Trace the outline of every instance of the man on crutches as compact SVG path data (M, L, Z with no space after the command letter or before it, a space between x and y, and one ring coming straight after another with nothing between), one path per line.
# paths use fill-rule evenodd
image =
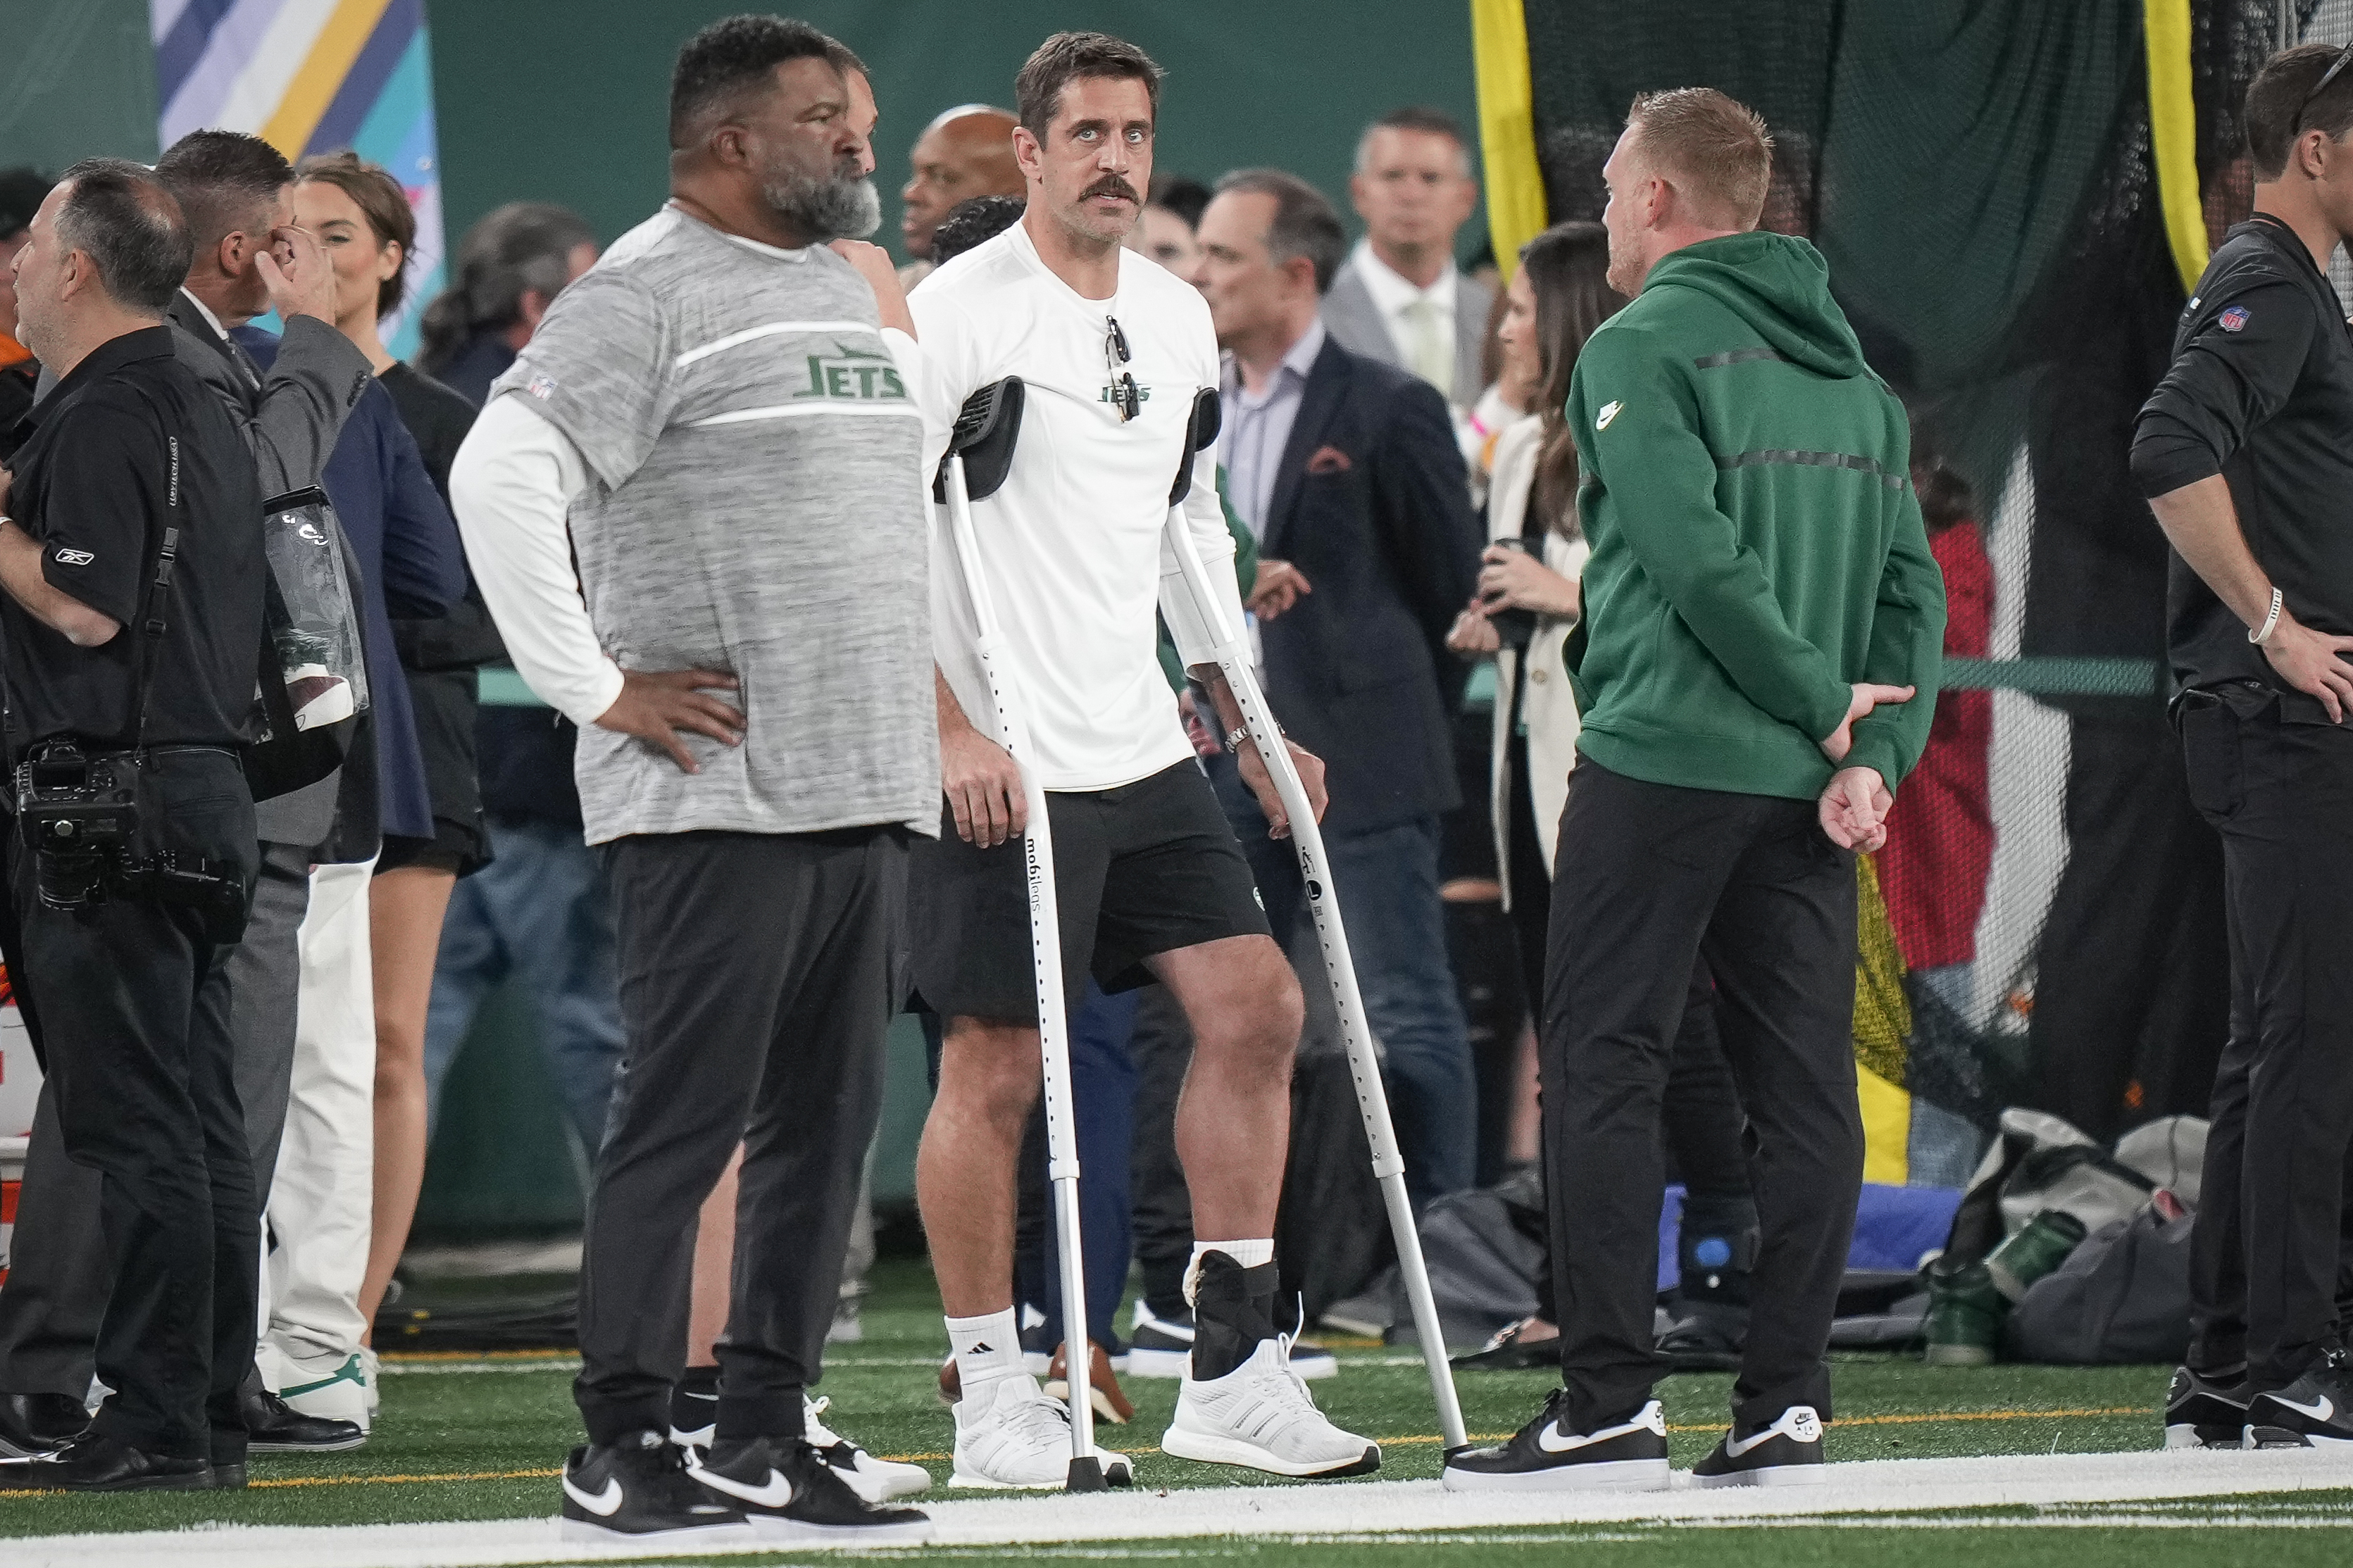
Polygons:
M1189 448L1193 393L1217 380L1217 351L1207 309L1191 287L1120 246L1149 184L1159 71L1140 50L1098 34L1061 34L1043 44L1018 78L1017 156L1029 183L1024 222L933 274L911 300L924 362L916 378L938 454L967 395L1013 375L1027 388L1009 468L990 495L968 507L970 559L936 531L934 594L945 808L943 841L922 847L912 871L912 941L916 987L947 1025L940 1081L918 1163L918 1191L961 1381L953 1485L1044 1488L1066 1484L1085 1436L1023 1369L1010 1290L1015 1173L1023 1128L1039 1092L1040 1037L1024 833L1049 826L1065 993L1086 972L1113 991L1157 978L1183 1005L1198 1040L1176 1126L1196 1214L1196 1346L1165 1452L1299 1477L1363 1474L1378 1467L1377 1445L1334 1426L1314 1405L1275 1330L1272 1234L1287 1142L1290 1068L1303 1018L1300 993L1155 666L1154 616L1167 564L1162 541L1172 477ZM1186 515L1223 619L1238 627L1240 605L1208 457L1198 457ZM1255 749L1244 748L1244 772L1278 835L1291 819ZM997 743L1000 699L1018 708L1018 759ZM1308 801L1321 810L1321 763L1293 748ZM991 663L982 668L975 599L991 613ZM1024 766L1045 794L1047 824L1029 810ZM1220 677L1212 687L1229 726L1240 715ZM1107 1479L1128 1479L1124 1457L1099 1455ZM1181 648L1191 665L1215 664L1198 638ZM1072 1329L1072 1373L1083 1366L1084 1335Z

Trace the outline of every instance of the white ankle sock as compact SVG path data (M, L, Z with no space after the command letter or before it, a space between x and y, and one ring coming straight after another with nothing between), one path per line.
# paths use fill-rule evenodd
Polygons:
M1184 1296L1189 1305L1194 1300L1198 1291L1199 1275L1205 1257L1211 1252L1223 1253L1246 1268L1271 1263L1273 1259L1274 1244L1271 1238L1195 1243L1183 1282Z
M1009 1308L995 1313L967 1318L945 1317L962 1387L967 1394L984 1384L1022 1371L1023 1363L1015 1310Z

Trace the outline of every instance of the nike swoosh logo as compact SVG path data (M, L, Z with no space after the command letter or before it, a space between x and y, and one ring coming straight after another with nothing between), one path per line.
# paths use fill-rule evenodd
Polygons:
M574 1484L567 1476L562 1479L563 1489L568 1498L582 1508L600 1517L608 1517L617 1510L623 1500L623 1489L617 1479L608 1479L601 1494L590 1494Z
M1752 1435L1746 1439L1727 1438L1725 1445L1727 1458L1740 1458L1775 1436L1786 1436L1801 1444L1810 1444L1820 1440L1820 1427L1818 1417L1807 1410L1786 1428L1778 1422Z
M789 1502L794 1494L790 1481L773 1468L769 1469L766 1482L756 1488L726 1477L706 1468L697 1468L696 1479L703 1484L760 1508L780 1509Z
M686 1390L680 1390L679 1393L687 1398L715 1404L718 1397L716 1394L705 1394Z
M2327 1396L2322 1396L2309 1405L2288 1400L2281 1393L2271 1395L2274 1401L2285 1408L2295 1411L2317 1422L2327 1423L2335 1415L2335 1406Z

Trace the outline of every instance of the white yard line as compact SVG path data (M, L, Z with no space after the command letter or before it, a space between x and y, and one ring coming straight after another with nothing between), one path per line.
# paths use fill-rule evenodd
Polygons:
M942 1545L975 1546L1225 1536L1369 1541L1406 1532L1599 1523L1801 1524L1828 1514L1888 1516L1822 1521L1839 1525L1947 1528L1959 1521L1926 1517L1936 1510L2004 1506L2137 1503L2169 1499L2353 1488L2353 1453L2322 1450L2300 1453L2142 1453L1869 1461L1833 1466L1823 1487L1702 1491L1679 1476L1675 1491L1625 1494L1447 1495L1433 1480L925 1501ZM689 1550L671 1541L642 1547L583 1547L559 1542L554 1520L325 1528L222 1526L172 1532L23 1538L0 1542L8 1568L70 1568L155 1563L178 1568L468 1568L819 1548L746 1540ZM2055 1516L1985 1523L2168 1529L2198 1522L2194 1513L2151 1510L2127 1516ZM2345 1526L2344 1512L2316 1508L2285 1517L2283 1524ZM2215 1521L2235 1526L2256 1521L2225 1507Z

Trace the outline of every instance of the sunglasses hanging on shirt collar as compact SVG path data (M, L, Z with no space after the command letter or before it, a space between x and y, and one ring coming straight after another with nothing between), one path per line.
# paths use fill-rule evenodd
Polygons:
M1107 314L1105 346L1107 370L1111 379L1107 391L1107 398L1118 413L1124 424L1140 416L1141 394L1133 374L1123 368L1132 360L1130 348L1116 318Z

